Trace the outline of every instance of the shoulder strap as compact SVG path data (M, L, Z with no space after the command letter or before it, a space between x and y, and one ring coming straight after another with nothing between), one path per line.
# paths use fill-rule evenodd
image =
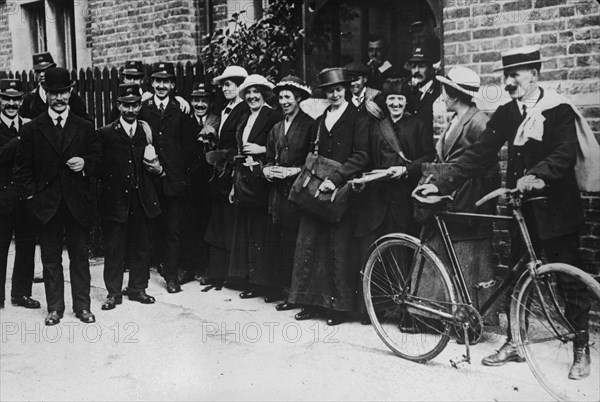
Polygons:
M393 128L389 120L386 118L380 122L381 126L381 130L384 138L392 148L400 157L405 163L409 163L412 161L407 158L403 152L396 136Z
M318 154L319 148L319 144L321 128L321 124L324 124L324 118L322 121L318 122L317 127L317 132L316 137L314 143L314 148L313 152L316 157Z
M146 121L142 120L138 120L138 122L142 128L145 133L147 141L148 144L151 145L153 136L152 135L152 131L150 126Z

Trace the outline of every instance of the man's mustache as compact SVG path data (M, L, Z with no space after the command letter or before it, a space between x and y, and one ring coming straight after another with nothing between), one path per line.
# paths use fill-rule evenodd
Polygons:
M412 77L415 78L424 78L424 77L421 73L417 72L413 74Z
M10 110L18 110L19 108L18 106L14 105L9 105L5 106L5 109Z
M194 106L194 109L197 110L203 111L208 109L208 107L203 105L201 106Z
M509 85L511 84L505 86L505 88L506 91L514 91L518 89L519 88L515 85Z

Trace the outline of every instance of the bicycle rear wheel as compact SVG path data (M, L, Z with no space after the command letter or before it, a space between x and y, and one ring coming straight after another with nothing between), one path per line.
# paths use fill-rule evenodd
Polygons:
M406 234L395 234L379 238L372 247L363 272L363 291L367 310L372 323L378 335L394 353L406 359L419 362L424 362L434 358L442 351L448 342L451 317L456 303L456 299L451 280L444 266L435 253L426 246L422 246L419 240ZM446 318L441 318L444 313Z
M543 387L557 400L600 401L600 285L593 277L570 265L554 263L541 266L538 270L538 278L535 282L529 275L523 277L513 294L513 300L511 308L511 316L514 323L518 323L518 327L513 332L513 336L533 373ZM588 377L578 380L569 379L569 373L574 357L574 342L585 344L589 344L590 372ZM588 297L591 304L589 323L589 342L583 332L577 331L565 316L570 309L572 316L587 304Z

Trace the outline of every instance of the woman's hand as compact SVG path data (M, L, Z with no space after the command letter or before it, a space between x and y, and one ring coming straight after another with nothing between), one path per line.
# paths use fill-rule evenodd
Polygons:
M234 192L234 187L233 185L229 193L228 199L230 203L230 204L234 204L235 199L234 198L235 190Z
M404 166L392 166L387 169L387 171L390 176L390 178L394 179L398 179L405 175L407 171L406 167Z
M243 153L253 155L266 153L266 148L265 146L261 146L257 144L253 143L244 143L243 148Z

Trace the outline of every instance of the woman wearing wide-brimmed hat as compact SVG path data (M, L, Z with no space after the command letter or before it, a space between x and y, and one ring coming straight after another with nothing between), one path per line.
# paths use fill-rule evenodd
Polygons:
M354 218L355 212L351 200L339 223L329 223L305 214L301 218L294 260L292 283L289 298L289 302L306 306L295 317L299 320L309 319L319 315L326 315L328 325L337 325L345 319L344 313L355 311L360 268L353 236ZM360 174L368 163L367 126L367 117L347 102L351 77L345 68L329 68L321 71L318 76L319 86L325 92L330 105L318 119L313 130L314 137L318 143L318 155L340 162L341 166L320 185L319 192L333 192L352 178Z
M266 162L266 145L268 134L276 123L283 119L283 115L269 106L266 102L271 96L274 85L261 75L253 74L247 77L239 88L239 93L250 109L240 118L236 133L238 153L236 160L234 184L229 200L237 206L233 230L232 247L229 269L229 276L248 283L247 289L240 294L240 298L251 298L272 291L269 287L271 280L270 254L275 253L276 245L267 244L267 235L272 225L268 211L267 203L270 190L270 185L262 175L262 168Z
M314 123L314 119L300 109L300 103L311 96L312 90L297 76L286 76L275 86L274 92L283 111L285 119L275 125L269 134L267 145L267 165L263 170L265 177L272 182L272 187L269 202L269 209L274 227L270 243L279 245L275 254L271 255L273 271L271 282L277 293L274 298L281 300L285 299L284 292L290 288L296 242L300 217L300 210L287 199L293 183L305 162L311 143ZM284 301L276 306L277 310L282 311L296 308L293 304ZM276 301L272 298L264 301Z
M209 260L207 272L211 286L203 290L207 290L214 286L219 290L224 282L228 277L229 263L235 213L235 208L229 203L228 196L232 183L233 157L237 152L236 129L241 118L248 110L248 105L239 96L238 89L248 75L247 71L241 66L228 66L222 74L213 80L216 85L220 86L227 103L220 114L220 124L217 130L217 149L206 153L207 162L213 166L213 173L210 183L212 201L211 206L211 215L205 235L205 240L209 246Z

